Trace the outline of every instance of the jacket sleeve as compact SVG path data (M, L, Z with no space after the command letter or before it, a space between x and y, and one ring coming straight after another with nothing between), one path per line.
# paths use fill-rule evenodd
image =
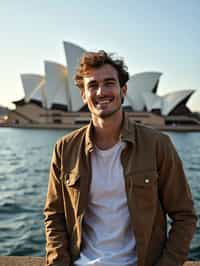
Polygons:
M63 197L61 180L60 176L61 176L61 151L60 145L56 144L53 153L50 169L48 189L44 211L45 221L46 247L46 255L45 266L68 266L71 264L71 260L69 250L68 238L65 217L64 212Z
M191 240L195 231L197 218L195 214L191 192L185 176L182 164L180 159L175 149L168 136L163 135L162 138L165 138L158 145L158 155L159 187L159 194L161 202L164 212L168 215L171 220L171 228L169 232L168 236L162 255L156 265L157 266L175 266L182 265L187 258L188 253Z

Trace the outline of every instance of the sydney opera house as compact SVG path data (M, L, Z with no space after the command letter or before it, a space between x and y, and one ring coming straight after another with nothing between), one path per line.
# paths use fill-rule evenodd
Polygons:
M24 91L24 98L14 102L16 109L9 112L8 117L7 124L11 126L21 127L56 128L77 128L89 121L90 117L87 107L83 103L79 92L74 83L73 78L76 67L82 54L85 50L78 46L68 42L64 42L64 50L66 58L66 66L50 61L44 61L44 76L33 73L25 73L21 74L21 80ZM162 73L158 72L145 72L132 75L128 83L128 92L122 107L128 112L131 119L144 124L163 129L172 128L171 129L188 127L189 128L200 128L200 120L196 118L186 105L194 90L185 90L172 92L163 96L159 96L158 91L159 83Z

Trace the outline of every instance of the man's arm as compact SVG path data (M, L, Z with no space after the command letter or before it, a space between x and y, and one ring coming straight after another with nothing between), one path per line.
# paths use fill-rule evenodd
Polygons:
M45 220L46 245L46 266L69 266L71 262L69 251L68 239L64 212L63 199L62 186L60 178L61 174L61 164L60 151L59 145L56 144L53 154L51 162L50 170L49 181L47 196L44 210Z
M164 141L159 143L158 148L158 159L159 163L158 167L159 173L159 194L162 206L164 210L172 220L172 224L165 247L163 253L156 266L175 266L182 265L187 258L188 253L191 240L195 231L197 218L195 214L191 192L184 173L182 164L180 159L173 145L170 140L168 136L163 136Z

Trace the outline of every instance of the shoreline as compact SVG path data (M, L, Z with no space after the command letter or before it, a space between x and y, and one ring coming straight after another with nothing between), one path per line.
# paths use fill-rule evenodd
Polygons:
M37 123L18 124L4 123L0 123L0 128L11 128L30 129L77 129L87 124L88 123L70 124L63 124ZM144 124L144 126L150 127L160 131L164 131L183 132L200 132L200 125L193 126L187 125L182 126L178 125L174 126L160 125L154 125Z

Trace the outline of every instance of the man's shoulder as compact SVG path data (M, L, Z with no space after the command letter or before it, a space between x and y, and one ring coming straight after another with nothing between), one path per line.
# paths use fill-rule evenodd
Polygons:
M58 146L68 144L71 142L76 143L80 138L85 136L87 128L88 128L88 125L87 125L85 126L84 126L78 129L74 130L60 138L60 139L57 140L57 144Z
M163 140L164 142L167 141L168 143L169 139L169 136L166 134L150 126L137 123L134 122L133 125L135 129L135 132L136 138L145 139L147 139L151 141L151 142L156 141L162 142Z
M144 151L145 153L149 152L153 154L151 156L156 155L157 159L161 160L165 157L166 158L170 156L172 156L172 157L176 154L176 150L170 138L167 134L160 131L149 126L139 124L135 124L135 138L136 144L138 148L140 151Z
M141 124L135 122L131 122L131 132L135 142L137 143L135 144L141 144L142 146L147 145L148 145L149 148L152 147L159 145L159 146L165 144L168 146L168 145L171 141L169 136L165 133L158 130L152 127L147 125Z

